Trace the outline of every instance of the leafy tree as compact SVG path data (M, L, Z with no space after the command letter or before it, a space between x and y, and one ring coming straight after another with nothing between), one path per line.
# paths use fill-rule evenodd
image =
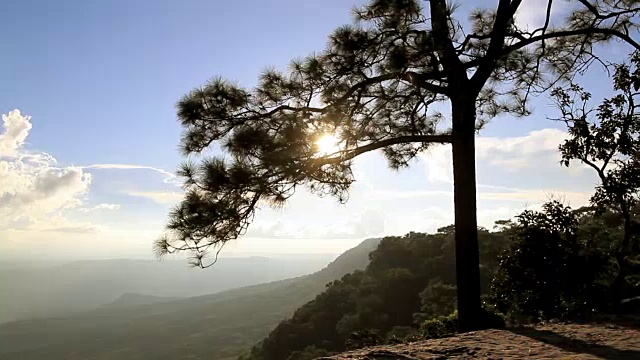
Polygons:
M577 0L572 13L560 27L550 26L552 0L548 0L545 25L531 31L518 24L514 17L523 0L497 0L496 10L480 9L471 11L467 28L453 16L455 7L447 5L446 0L430 0L425 10L417 0L372 0L369 4L355 10L356 25L339 27L330 37L326 51L293 62L288 74L269 69L262 75L256 88L249 90L218 77L190 93L178 102L178 116L184 128L181 147L184 154L199 153L216 143L228 154L227 159L206 157L198 163L186 162L179 171L187 191L184 200L171 212L167 227L168 233L155 242L158 255L179 251L191 251L194 265L204 267L203 259L209 250L219 251L221 246L245 232L259 204L281 205L302 185L321 195L330 194L346 202L348 188L354 181L352 169L353 159L369 151L382 150L392 169L405 168L416 155L434 143L451 143L453 157L457 298L461 330L470 330L481 326L480 278L476 207L475 134L491 118L499 114L528 115L527 102L529 93L543 91L555 81L568 78L594 61L594 44L619 39L640 50L640 45L629 35L638 29L638 8L632 0ZM318 151L316 142L328 134L333 134L338 141L335 151ZM449 101L451 112L449 122L433 105Z
M591 199L592 206L601 214L611 210L622 217L622 235L620 241L616 242L614 252L620 269L613 285L616 291L621 291L628 273L628 256L640 254L640 228L633 217L633 209L640 204L640 115L639 111L640 87L640 52L636 52L631 58L630 64L621 64L616 66L613 78L613 87L617 94L605 100L596 108L589 108L590 93L574 83L568 89L558 88L553 91L555 101L561 112L561 119L567 124L570 137L560 147L563 165L569 166L571 160L578 160L594 169L601 181Z

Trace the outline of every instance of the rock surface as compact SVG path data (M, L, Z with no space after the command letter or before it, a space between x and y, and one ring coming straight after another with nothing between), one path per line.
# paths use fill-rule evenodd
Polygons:
M636 324L615 324L546 324L533 327L525 327L501 330L487 330L467 333L440 339L435 339L405 344L374 347L356 350L331 357L321 358L327 360L400 360L491 359L495 360L502 359L640 359L640 330Z

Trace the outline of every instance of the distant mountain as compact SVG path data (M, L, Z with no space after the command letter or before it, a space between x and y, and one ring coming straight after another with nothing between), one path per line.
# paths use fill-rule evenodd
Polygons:
M230 360L235 358L268 334L271 329L282 320L291 316L295 309L312 299L325 288L326 284L358 269L364 269L368 263L368 254L377 247L380 239L370 239L341 255L322 270L310 275L227 291L217 294L128 306L106 306L80 314L58 318L18 321L0 325L0 358L35 359L175 359L181 358Z
M164 261L120 259L112 260L86 260L59 265L40 267L19 267L4 266L0 268L0 323L8 321L40 317L63 316L71 313L90 310L113 301L124 293L135 293L163 297L186 297L210 294L235 288L299 276L314 272L326 265L331 259L327 253L318 256L269 258L265 257L221 258L215 266L206 270L190 268L184 260L168 260Z
M127 307L145 305L173 301L181 299L177 297L162 297L143 294L133 293L125 293L120 296L113 301L107 304L101 306L100 309L105 309L122 308Z

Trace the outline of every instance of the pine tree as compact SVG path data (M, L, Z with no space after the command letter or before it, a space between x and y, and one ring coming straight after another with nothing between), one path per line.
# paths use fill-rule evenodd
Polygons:
M166 235L155 241L158 255L179 251L191 251L194 265L204 267L203 259L209 250L218 251L227 242L243 234L249 225L259 203L282 204L302 185L319 194L330 194L345 202L349 187L354 181L352 169L353 159L368 151L382 150L392 169L406 167L411 159L434 143L451 144L453 157L457 296L461 330L471 330L481 326L481 313L476 202L475 135L490 118L502 113L520 116L529 114L527 103L530 95L544 91L554 84L589 66L596 58L594 45L618 40L640 49L631 34L637 34L639 8L633 0L576 0L572 13L561 26L551 26L552 0L548 0L545 23L538 29L529 30L515 22L515 14L523 0L497 0L496 10L480 9L470 12L468 27L454 17L455 7L447 5L446 0L431 0L424 4L415 0L372 0L369 4L355 10L355 24L335 29L325 50L293 62L288 72L264 71L255 89L245 89L221 78L216 78L185 96L177 105L179 118L185 130L180 144L185 155L199 153L216 143L227 153L226 159L206 158L198 163L186 162L178 172L185 180L185 199L171 212ZM329 133L339 140L335 151L317 151L317 141ZM451 111L449 119L434 109L434 105L448 101Z

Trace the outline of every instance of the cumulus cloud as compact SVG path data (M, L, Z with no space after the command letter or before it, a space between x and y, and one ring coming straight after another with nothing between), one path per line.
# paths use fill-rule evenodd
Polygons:
M32 127L29 116L23 116L20 111L16 109L10 112L6 115L2 114L3 126L3 132L0 136L0 157L12 157L17 155L17 150L24 145L24 143Z
M159 204L167 205L171 205L175 204L179 202L183 199L184 195L183 193L174 191L129 191L124 193L127 195L149 199Z
M119 204L103 203L88 208L85 204L92 182L91 170L145 170L161 175L165 184L178 185L178 179L174 174L157 167L141 165L112 163L106 164L94 164L86 166L61 166L54 156L45 152L33 151L26 148L30 132L33 127L30 116L26 116L18 110L14 110L2 116L2 128L0 132L0 233L12 234L10 238L15 239L18 234L31 234L33 240L44 236L48 239L53 239L56 232L62 236L75 234L79 235L99 232L104 233L109 229L99 224L79 220L73 215L98 211L113 211L121 209ZM160 204L174 204L182 198L181 193L171 191L157 192L136 191L129 195L148 198Z
M23 147L32 127L30 117L22 115L17 109L3 116L3 131L0 137L0 226L4 227L13 226L18 222L23 226L31 226L39 222L47 221L51 216L59 213L64 210L78 207L82 203L91 183L91 175L85 172L80 168L71 166L65 167L58 167L55 158L46 153L28 152Z

